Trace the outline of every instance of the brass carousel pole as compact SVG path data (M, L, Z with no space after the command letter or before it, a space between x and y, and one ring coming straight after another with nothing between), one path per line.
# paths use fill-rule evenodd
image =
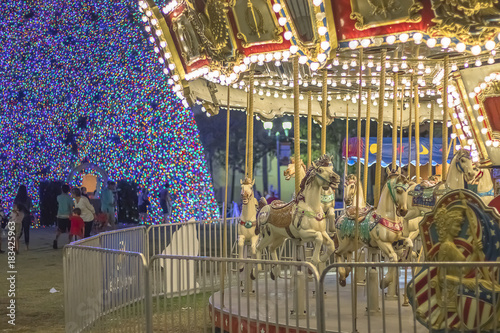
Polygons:
M295 169L297 173L301 166L300 161L300 125L299 110L299 85L298 81L299 77L299 68L298 57L293 57L293 76L294 108L294 145L295 165ZM295 191L297 197L300 187L300 179L297 174L295 178Z
M385 91L386 69L386 62L387 50L383 49L381 52L381 69L379 91L378 117L377 132L377 154L376 163L375 180L374 203L374 207L378 206L379 198L380 200L381 184L381 176L382 172L381 168L382 156L382 148L383 126L383 115L384 99Z
M402 158L403 148L402 150L403 144L403 116L404 96L404 87L402 87L401 92L401 98L400 117L399 121L400 125L399 128L400 132L399 137L400 148L399 155L399 173L402 174Z
M412 141L412 120L413 100L413 92L411 88L410 88L409 109L409 115L408 120L409 118L408 133L409 148L408 151L408 179L411 180L411 161ZM413 82L413 75L411 75L410 82Z
M442 181L444 182L447 176L447 172L448 164L447 166L448 151L447 146L448 148L448 130L447 126L448 118L448 88L449 66L449 57L447 54L444 59L444 66L443 89L443 112L442 135Z
M247 177L248 175L248 159L249 131L249 91L247 94L247 106L246 125L246 134L245 153L245 158L244 173L244 177Z
M419 84L415 83L414 90L414 98L415 120L415 139L416 147L415 151L416 157L416 183L420 185L420 140L419 107L420 109L419 102L419 98L418 85Z
M367 106L365 126L365 151L364 158L365 164L364 162L363 177L363 186L365 198L364 199L366 202L368 194L367 188L368 186L368 159L370 143L369 144L370 134L370 126L371 122L370 118L371 104L371 89L368 89L367 96L368 101L367 102Z
M346 189L346 184L348 168L348 151L349 145L348 147L349 133L349 109L348 102L346 102L346 124L345 151L345 156L344 175L344 194ZM345 203L344 204L344 208L346 208Z
M358 108L357 131L357 181L361 183L361 113L362 105L361 101L362 93L363 53L363 48L359 48L359 73L358 96ZM357 313L357 278L358 270L354 269L353 272L353 279L351 284L353 289L353 301L352 309L353 317L353 332L357 331L356 327ZM355 223L355 227L354 246L355 252L354 259L356 263L358 260L358 254L357 256L358 246L359 224ZM360 220L359 219L359 213L360 191L356 190L356 221Z
M392 140L392 145L393 143L392 152L392 163L391 168L394 170L398 169L397 168L397 138L398 140L397 131L397 117L398 95L398 82L399 78L397 73L395 74L394 75L394 81L393 104L393 117Z
M433 148L433 144L434 124L434 110L435 112L434 106L435 106L434 102L431 102L430 126L429 133L429 156L428 175L428 179L432 174L432 164Z
M229 155L229 146L230 124L230 86L228 83L227 96L227 110L226 133L226 147L225 158L225 186L224 193L223 216L223 223L224 228L223 239L223 258L227 258L227 212L228 190L228 184L229 162L228 163ZM226 264L224 261L221 273L222 276L221 279L222 305L224 305L224 288L226 269Z
M327 107L327 103L328 105L327 96L327 69L323 69L322 76L322 117L321 138L321 155L327 154L326 153L326 141Z
M248 177L253 181L253 145L254 123L253 125L254 118L253 113L254 115L254 100L253 96L254 92L254 73L252 69L249 78L250 82L249 87L249 107L248 112L249 116L248 121L249 119L248 126Z
M308 169L311 165L312 161L312 102L311 100L312 96L311 91L309 91L307 96L308 100L308 108L307 129L307 155L308 159L307 161L307 165Z

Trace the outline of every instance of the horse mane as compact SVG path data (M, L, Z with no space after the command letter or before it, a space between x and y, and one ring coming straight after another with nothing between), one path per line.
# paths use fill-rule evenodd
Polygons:
M252 181L249 177L245 177L244 182L243 180L242 185L252 185Z
M354 174L349 174L347 177L346 181L348 182L348 183L352 181L357 182L357 176Z
M296 201L300 198L302 193L305 189L307 185L308 185L313 181L317 171L317 168L329 166L331 162L331 157L327 154L322 155L324 156L319 157L307 171L305 176L302 180L300 186L299 192L296 196Z
M453 158L453 159L456 158L467 157L465 158L471 159L471 153L470 151L463 148L462 148L456 152Z

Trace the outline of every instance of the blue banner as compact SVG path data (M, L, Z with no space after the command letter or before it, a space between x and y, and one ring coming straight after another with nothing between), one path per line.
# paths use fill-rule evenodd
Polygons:
M392 138L388 137L383 138L382 149L382 167L386 167L392 163ZM442 164L442 138L433 138L433 148L432 165L434 166ZM430 143L428 138L420 138L420 166L429 163ZM397 160L399 164L399 156L402 151L402 166L407 165L409 160L409 142L408 138L402 138L402 146L400 146L398 137L398 158ZM369 148L368 162L370 166L376 162L377 146L377 137L370 137L368 145L363 146ZM416 165L416 150L415 139L412 137L411 148L411 159L410 157L411 164ZM348 163L350 165L356 164L357 157L350 157ZM452 155L453 150L451 150L448 159L448 163L450 162L453 156ZM364 163L364 156L361 160L361 163ZM363 145L365 141L363 138Z

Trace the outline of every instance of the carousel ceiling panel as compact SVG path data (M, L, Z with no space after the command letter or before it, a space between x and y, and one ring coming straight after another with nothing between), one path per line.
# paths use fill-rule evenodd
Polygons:
M280 95L276 97L261 95L254 93L254 112L263 119L271 119L288 115L293 115L294 109L294 99L289 97L283 98ZM224 107L227 103L227 86L215 85L211 86L207 85L206 81L200 79L193 81L190 85L192 98L201 101L206 101ZM335 119L344 119L347 115L351 118L357 118L358 108L358 103L348 102L336 99L332 99L328 105L327 111L329 123ZM231 88L230 107L246 109L248 94L243 89ZM322 102L315 98L311 102L313 118L319 123L321 121L322 107ZM393 108L392 101L388 100L384 106L384 123L392 123L392 112ZM424 122L429 120L431 111L430 105L422 103L420 107L420 122ZM307 116L308 99L304 98L300 102L300 112L301 116ZM409 108L403 106L403 126L407 127L409 123ZM442 121L441 108L435 107L435 121ZM375 120L377 116L378 106L371 106L371 114L370 118ZM366 118L367 110L367 105L363 104L361 110L362 119ZM400 109L401 103L398 103L398 127L399 125Z

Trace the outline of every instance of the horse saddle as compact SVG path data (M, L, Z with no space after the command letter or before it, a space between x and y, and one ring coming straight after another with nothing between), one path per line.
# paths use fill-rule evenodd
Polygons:
M287 203L279 200L275 200L270 204L270 208L269 217L267 222L276 227L282 228L286 228L291 224L293 215L293 201Z
M364 207L359 209L359 211L358 222L359 222L363 221L368 214L373 210L373 206L366 206ZM354 206L349 206L345 211L345 213L348 219L355 220L356 216L356 207Z
M442 183L433 184L428 182L426 183L420 184L415 187L414 190L409 192L408 194L413 197L412 203L415 206L432 207L436 205L437 197L445 193L447 189L439 189L439 187Z

